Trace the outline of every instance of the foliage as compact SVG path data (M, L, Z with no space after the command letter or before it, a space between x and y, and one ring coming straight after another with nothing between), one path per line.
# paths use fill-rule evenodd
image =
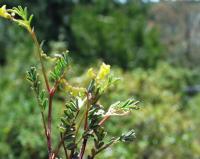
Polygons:
M108 1L104 0L78 1L62 1L55 0L47 2L45 1L26 1L22 2L19 0L13 1L5 0L1 3L8 4L10 7L22 4L32 9L32 11L36 20L32 22L39 30L40 39L45 39L46 41L45 49L48 50L56 40L56 45L62 48L60 49L67 48L73 52L72 57L84 64L91 64L91 60L96 60L96 57L102 59L107 63L114 64L124 68L125 69L130 69L134 67L146 67L144 68L154 67L162 57L162 52L163 50L159 40L159 33L157 29L149 23L148 10L148 5L139 0L135 1L129 1L123 4L115 0ZM39 19L45 19L39 24L34 22L41 20ZM5 28L9 25L3 24ZM80 59L85 58L85 61ZM29 19L25 21L28 23Z
M162 159L164 154L167 158L198 158L200 145L199 140L199 116L199 95L189 98L182 92L187 85L192 85L198 82L197 74L194 74L193 71L182 68L177 68L166 63L160 63L156 69L152 69L147 71L143 69L136 69L131 72L124 72L117 68L111 69L123 80L115 86L115 91L112 91L113 87L108 90L109 94L107 93L101 97L101 104L106 106L103 111L107 110L107 106L120 98L125 99L130 96L134 96L138 99L143 99L140 104L142 108L134 114L134 118L130 117L120 119L113 117L105 126L109 133L115 136L120 136L122 131L135 127L137 137L134 144L118 144L102 152L97 158L105 158L112 159L121 156L128 159L145 157ZM14 48L13 53L8 60L12 64L0 69L2 75L0 82L1 91L0 98L1 112L0 119L1 129L0 134L1 138L0 147L0 155L3 158L28 158L31 156L37 158L47 158L46 150L43 144L45 141L43 137L42 125L40 124L39 109L34 108L36 104L30 93L23 94L29 92L28 85L24 83L24 79L26 68L31 64L32 66L35 62L24 44L19 41L15 44L20 48ZM54 128L53 132L56 132L56 125L60 124L59 116L63 115L64 103L59 93L55 97L54 116L56 116L52 128ZM69 80L73 85L80 86L78 81L86 81L84 85L87 84L88 73L78 78L73 76L71 71ZM94 144L89 142L88 149ZM53 138L54 142L58 141L58 138ZM100 111L103 107L97 107ZM91 154L90 149L86 153ZM98 140L97 145L102 141ZM187 102L185 102L185 97L187 97ZM78 66L74 66L76 70Z
M100 99L99 104L93 107L89 111L89 115L93 116L95 120L90 120L88 124L94 129L97 121L101 120L102 114L108 112L110 104L120 99L124 101L131 96L142 101L139 105L143 108L132 115L124 118L112 116L103 128L108 132L105 137L101 130L98 135L91 136L88 142L86 153L91 156L93 151L97 152L102 143L102 139L107 141L103 145L114 142L112 136L122 137L121 132L126 132L129 128L130 134L134 139L134 134L131 130L134 127L137 136L134 140L134 144L124 144L121 142L107 149L96 156L97 159L104 158L112 159L119 158L123 159L154 158L161 159L165 158L170 159L177 158L184 159L191 158L198 159L200 155L199 118L200 109L199 108L200 101L199 95L190 96L186 95L184 91L186 87L195 85L199 83L199 70L193 70L171 65L166 60L163 62L159 62L156 68L144 69L138 68L124 72L121 68L114 67L111 72L120 77L122 81L107 89ZM42 73L37 61L37 58L33 58L33 53L37 52L32 43L30 37L25 39L26 33L15 25L11 25L0 18L0 39L1 51L0 56L6 56L6 63L0 67L0 86L1 90L0 97L0 105L1 109L0 114L0 154L1 158L15 159L16 158L24 159L31 158L48 158L47 150L45 144L44 133L42 127L40 116L40 110L36 106L37 104L29 88L29 83L24 82L26 77L26 69L36 65L38 75ZM98 73L96 62L93 69L88 69L88 72L81 76L80 75L85 68L82 64L78 65L80 61L85 61L85 57L78 61L74 61L73 70L69 69L67 72L67 80L63 81L55 94L54 101L52 127L52 133L58 135L52 136L52 142L57 143L60 139L58 132L58 126L62 124L61 116L66 117L64 110L68 109L70 101L68 97L75 96L83 96L90 79L94 79ZM52 8L48 6L56 3L55 8L56 13L62 14L62 7L67 5L61 5L62 1L48 1L47 5L45 1L23 1L27 4L30 3L34 13L33 24L40 27L42 33L40 37L47 32L46 36L57 36L57 29L59 28L56 24L52 22L52 15L48 15L47 21L41 21L42 25L38 24L34 24L34 20L40 15L44 19L47 15L42 14L43 9ZM55 41L52 52L62 52L59 47L67 42L60 42ZM55 57L51 65L56 65L60 57ZM45 60L45 66L51 66L48 58L43 57ZM45 84L40 75L39 79L41 87ZM8 6L12 6L18 1L9 1ZM66 92L70 92L71 95L64 99ZM56 29L54 32L47 30L48 27ZM78 98L79 104L81 105L84 103ZM60 155L64 155L64 151L60 151ZM82 133L80 132L77 137L81 137ZM65 140L66 145L71 143ZM54 66L51 70L53 72ZM45 96L48 95L46 91Z
M118 65L125 69L130 68L141 66L146 68L153 67L156 65L158 59L161 59L162 48L159 42L158 37L158 33L153 26L153 28L148 25L147 18L147 7L141 2L136 1L134 2L132 1L126 4L118 5L113 2L103 0L98 0L93 3L85 5L76 5L73 14L71 15L71 19L70 23L73 35L74 35L74 44L77 50L75 50L78 54L85 58L93 58L98 57L103 59L109 63Z
M109 158L115 158L121 154L123 154L125 158L163 158L164 155L167 158L198 158L199 154L199 147L200 143L196 141L199 137L198 132L199 132L197 122L199 118L193 114L199 114L198 103L198 97L190 97L185 100L187 96L184 92L184 89L188 86L192 85L198 81L198 79L194 80L196 75L193 71L181 68L175 68L166 63L160 63L156 69L149 70L137 69L132 72L124 73L118 71L119 75L124 77L115 90L107 96L105 96L103 102L109 100L114 101L119 98L119 92L121 98L127 98L127 96L134 96L138 99L143 99L143 102L140 104L142 108L138 113L134 115L134 118L130 117L120 122L124 123L128 123L129 127L134 126L138 128L136 129L137 137L136 144L128 146L129 152L131 153L126 153L127 151L119 146L115 147L112 154ZM107 126L116 128L111 131L117 134L122 128L117 119L113 119L112 123ZM133 154L130 152L136 152Z
M41 91L40 84L39 75L37 72L35 67L31 67L31 68L27 73L27 78L31 84L31 87L34 91L40 110L42 118L42 122L47 143L48 155L48 159L54 159L60 156L59 153L61 146L63 146L65 153L65 158L74 158L81 159L84 157L87 144L89 138L95 135L99 138L95 141L95 147L97 149L92 149L92 154L87 157L90 159L92 159L103 150L107 148L113 144L119 142L128 142L133 141L134 134L133 130L127 133L128 134L123 134L119 137L112 138L111 141L104 145L103 139L105 136L106 132L103 128L103 125L108 118L117 112L120 115L124 115L134 109L136 104L133 99L127 101L122 104L120 103L117 105L111 107L112 110L105 114L103 112L99 113L98 109L94 109L93 108L99 104L98 101L104 92L113 82L112 78L109 76L110 70L110 66L103 63L100 68L98 74L93 77L82 97L78 95L74 97L70 97L70 102L66 104L66 108L64 111L64 115L61 119L61 123L59 127L61 140L60 140L57 147L53 150L52 143L52 124L53 98L57 90L62 79L64 79L66 70L69 68L69 58L66 52L61 55L58 55L55 66L52 72L51 71L51 76L54 81L52 88L44 63L43 56L47 57L39 44L39 43L33 28L31 25L32 15L28 18L27 8L22 8L21 6L15 7L11 9L7 9L3 5L0 9L1 9L0 16L15 22L26 29L29 32L36 47L41 67L41 71L43 76L48 99L47 100L45 93L45 89ZM80 142L82 139L82 144L78 141L76 141L79 133L81 133ZM48 114L46 120L45 113L45 109L48 105ZM80 129L83 119L83 132L80 132ZM78 97L83 104L81 106L78 101ZM100 145L97 146L96 142L100 142L97 140L101 140ZM76 120L78 116L82 119L80 121ZM90 109L94 112L89 114ZM16 18L15 14L19 15ZM82 113L80 110L82 107ZM95 120L98 118L100 120Z

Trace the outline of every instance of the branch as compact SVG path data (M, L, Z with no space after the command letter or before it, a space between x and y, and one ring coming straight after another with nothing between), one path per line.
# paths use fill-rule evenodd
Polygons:
M106 115L99 123L100 126L104 124L106 120L107 121L110 117L109 115Z
M69 159L66 147L65 148L64 140L62 140L63 136L62 138L62 133L60 133L60 136L63 147L65 153L66 159Z
M85 115L85 119L84 130L86 132L88 128L88 115L90 103L89 101L90 101L89 97L90 99L90 94L87 94L87 106ZM79 159L82 159L86 148L88 137L86 136L83 140L83 141L80 154L79 157Z
M51 145L52 147L51 142L51 129L52 115L52 103L53 95L49 94L49 102L48 117L48 122L47 129L48 143L48 148L50 155L52 151L52 149Z
M46 68L45 70L44 64L42 60L41 52L41 48L39 44L38 40L35 33L33 29L31 30L32 31L28 30L31 35L32 38L36 46L38 54L42 69L42 71L44 78L45 82L48 92L50 92L50 88L48 80L46 73Z
M63 144L65 139L63 135L58 145L53 154L53 155L55 158L58 154L60 149ZM54 158L53 157L53 159L54 159Z
M118 141L119 141L120 138L117 138L112 140L107 144L105 145L101 148L96 151L95 154L92 155L91 159L94 159L95 156L110 146Z

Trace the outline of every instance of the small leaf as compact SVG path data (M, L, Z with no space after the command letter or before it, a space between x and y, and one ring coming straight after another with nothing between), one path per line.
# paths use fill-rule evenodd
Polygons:
M132 97L131 99L129 99L123 102L118 101L110 106L110 107L107 113L106 114L110 116L113 115L125 115L132 111L132 110L136 110L140 108L137 106L138 102L139 101L135 101Z
M12 18L12 20L19 24L19 25L24 27L29 31L31 31L31 23L33 16L34 15L30 15L30 17L28 17L27 7L24 8L24 9L20 6L16 7L14 7L8 11L11 12L13 15L13 13L18 15L20 18Z
M69 66L69 59L68 52L66 52L62 54L57 54L56 57L57 57L57 61L53 71L50 73L51 77L54 81L56 81L60 80L61 76L63 75L65 71L65 67Z
M125 142L132 142L135 138L135 134L134 130L132 130L126 133L121 135L120 140L120 141Z
M48 98L44 99L43 104L42 102L43 110L45 110L48 105L48 99L46 99Z

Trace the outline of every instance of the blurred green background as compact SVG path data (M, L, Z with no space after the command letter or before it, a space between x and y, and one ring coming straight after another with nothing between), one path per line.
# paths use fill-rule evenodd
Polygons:
M102 103L106 106L116 100L125 99L132 96L139 100L141 109L135 112L130 116L123 118L112 118L106 126L112 135L117 135L128 129L134 128L137 136L134 142L128 145L118 144L102 153L98 158L115 159L200 159L200 122L199 118L200 108L200 62L200 37L200 3L196 1L177 1L170 2L155 0L72 0L1 0L0 5L7 4L7 8L18 5L27 6L30 13L34 14L33 24L40 40L44 40L44 50L50 54L69 50L73 61L72 70L68 78L73 82L83 80L83 71L91 66L98 68L101 61L112 65L112 70L115 75L121 77L122 81L116 87L103 97ZM26 70L31 66L39 64L35 54L35 50L29 35L22 29L4 19L0 19L0 141L0 159L26 159L47 158L47 155L39 110L28 83L25 79ZM63 100L58 95L54 104L55 115L54 122L55 129L61 112Z

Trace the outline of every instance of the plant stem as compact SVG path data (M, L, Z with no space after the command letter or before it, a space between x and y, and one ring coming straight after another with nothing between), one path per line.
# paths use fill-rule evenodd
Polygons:
M62 140L63 136L62 137L62 133L60 133L60 137L62 142L63 148L65 153L66 159L69 159L66 147L65 148L64 140Z
M42 113L41 111L43 123L45 131L45 134L47 139L48 151L49 155L49 159L53 158L51 143L51 128L52 112L52 100L54 93L54 91L51 92L50 86L49 83L47 76L46 71L44 64L42 60L42 51L39 43L35 33L34 30L29 27L28 29L27 27L27 29L31 36L36 46L39 58L40 63L42 68L42 71L43 75L47 90L49 94L49 102L48 119L48 124L46 128L46 125L44 115L43 111Z
M106 120L107 120L111 117L108 115L106 115L99 123L100 126L104 124Z
M83 110L83 116L81 116L80 120L77 125L75 135L76 140L77 139L79 130L84 119L87 109L86 108L84 112ZM85 100L84 103L82 107L84 107L85 103Z
M85 115L85 119L84 130L86 132L88 128L88 115L90 103L89 100L90 102L89 97L90 94L87 94L87 106ZM88 136L84 137L82 145L81 150L79 157L79 159L82 159L86 148L88 137L86 137Z
M41 110L41 112L42 120L44 129L45 131L45 135L48 143L48 141L47 131L46 124L44 114Z
M56 158L56 155L52 154L52 146L51 137L51 133L52 117L52 103L53 97L58 86L59 82L60 81L56 81L56 82L53 88L49 90L49 100L48 115L48 119L47 134L48 144L49 156L50 156L54 155ZM59 147L58 150L59 152Z
M58 154L60 149L64 142L64 138L63 135L58 145L53 154L53 155L55 158Z
M84 138L82 145L80 154L79 159L82 159L85 151L88 138Z
M107 144L105 145L101 148L96 151L94 155L93 153L93 157L92 155L91 159L94 159L95 156L110 146L115 143L120 139L118 138L112 140Z
M31 35L32 38L37 48L37 50L38 54L42 69L42 71L45 82L48 92L50 92L50 88L48 80L46 73L46 69L45 69L43 61L42 62L41 50L38 40L35 33L33 29L32 30L28 30Z
M48 141L48 145L49 155L51 156L52 151L51 138L51 129L52 115L52 104L53 94L49 94L49 103L48 116L48 120L47 131Z

